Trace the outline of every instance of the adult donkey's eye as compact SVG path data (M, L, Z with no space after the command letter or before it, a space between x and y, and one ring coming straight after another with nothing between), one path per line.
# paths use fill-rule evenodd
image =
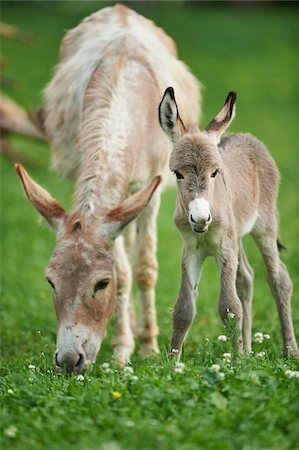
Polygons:
M94 293L95 293L106 288L108 286L109 282L109 280L107 279L103 279L105 280L101 280L97 282L94 288Z
M53 282L48 278L47 279L48 283L49 283L53 290L55 290L55 286Z
M175 174L177 179L184 179L184 177L180 172L176 171L174 171L174 175Z
M214 171L211 175L212 178L215 178L218 173L219 173L218 169Z

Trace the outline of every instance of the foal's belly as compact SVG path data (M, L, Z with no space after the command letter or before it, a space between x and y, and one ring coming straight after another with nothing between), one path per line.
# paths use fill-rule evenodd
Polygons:
M254 227L258 217L258 212L255 212L254 214L245 221L242 222L239 227L238 234L241 237L245 235L250 233Z

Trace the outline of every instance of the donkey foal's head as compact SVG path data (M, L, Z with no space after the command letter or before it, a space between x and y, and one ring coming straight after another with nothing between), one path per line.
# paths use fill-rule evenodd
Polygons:
M84 366L94 362L105 334L107 323L114 309L116 290L116 276L114 266L113 241L126 225L145 209L160 181L160 177L155 177L146 188L130 197L110 211L102 212L95 210L94 214L82 215L77 211L68 214L63 207L40 186L32 180L21 165L16 165L16 169L24 187L27 196L33 205L48 223L56 234L57 240L55 249L46 272L46 277L52 288L55 308L57 317L57 346L54 357L54 365L62 368L66 368L68 372L80 372Z
M213 219L211 209L212 211L215 181L219 173L221 176L222 166L221 157L218 149L218 145L222 135L233 119L235 112L236 93L230 92L227 97L223 108L204 130L200 131L197 125L185 126L180 117L175 98L173 88L169 87L165 92L159 107L159 120L162 128L173 144L173 150L170 160L170 168L176 176L179 189L179 193L184 210L188 216L188 220L192 230L198 233L206 233Z

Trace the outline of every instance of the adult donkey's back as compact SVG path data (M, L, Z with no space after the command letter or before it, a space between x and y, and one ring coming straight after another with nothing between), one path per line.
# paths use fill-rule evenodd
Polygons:
M53 290L58 323L57 347L54 358L55 365L79 372L87 362L94 362L116 299L116 326L115 355L119 363L126 364L133 350L134 342L130 320L131 270L127 253L134 247L136 258L136 281L139 288L142 306L141 351L146 354L151 351L158 352L154 291L157 274L156 247L156 220L160 196L157 187L169 158L170 146L157 121L157 108L161 94L167 85L175 85L181 114L186 122L198 122L198 83L176 56L175 44L165 33L151 22L122 5L102 10L85 19L80 25L67 33L61 45L61 61L45 93L44 128L53 148L53 164L56 169L77 181L73 212L67 213L61 205L31 179L19 164L17 169L29 199L56 232L57 244L47 270L47 278ZM135 223L123 235L123 228L137 216Z

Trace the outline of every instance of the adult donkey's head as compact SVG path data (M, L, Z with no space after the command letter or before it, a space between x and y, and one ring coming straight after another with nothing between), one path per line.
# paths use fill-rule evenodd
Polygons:
M222 162L218 147L222 135L234 118L236 95L233 91L229 93L222 109L204 130L199 130L197 124L185 126L180 117L175 98L173 88L169 87L165 92L159 107L159 118L161 127L173 143L173 150L170 160L170 169L176 174L179 190L179 194L183 208L188 216L188 220L192 230L198 233L205 233L208 229L213 220L212 213L215 179L219 172L222 176Z
M79 372L84 366L94 362L104 336L107 324L114 308L116 291L116 276L114 266L113 241L127 224L144 210L161 180L159 176L155 177L147 187L128 198L115 208L104 213L96 210L91 214L82 216L78 211L67 213L61 204L51 197L49 193L31 179L23 167L18 164L16 170L21 180L28 198L56 234L57 240L55 249L46 272L46 277L52 288L55 308L57 317L57 346L54 357L54 364L71 372Z

